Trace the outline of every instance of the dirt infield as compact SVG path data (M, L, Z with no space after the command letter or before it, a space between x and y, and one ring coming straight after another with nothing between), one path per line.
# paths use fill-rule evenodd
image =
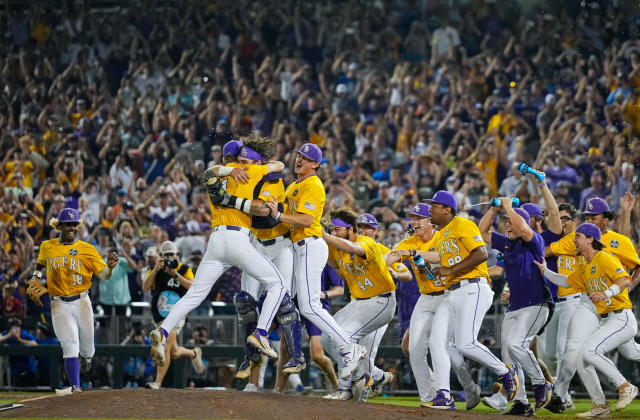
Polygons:
M294 420L312 419L333 420L361 419L372 420L388 420L428 418L433 419L465 419L496 418L500 416L455 411L440 412L440 411L380 404L366 404L349 401L325 401L320 398L296 396L285 396L266 393L247 393L230 391L187 390L165 389L158 390L136 389L125 389L121 390L103 390L91 391L63 397L52 396L25 402L23 407L0 412L0 417L28 417L49 418L53 417L116 418L239 418L267 420L271 419Z

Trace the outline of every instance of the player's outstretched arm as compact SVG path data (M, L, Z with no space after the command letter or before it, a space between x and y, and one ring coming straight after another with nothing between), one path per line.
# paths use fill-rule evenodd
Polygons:
M539 268L543 276L553 283L561 287L569 288L570 286L567 280L568 276L557 273L552 271L547 268L546 262L543 258L542 262L537 262L539 261L534 260L534 264Z
M110 253L107 261L107 265L99 274L98 272L98 277L102 280L108 280L111 278L113 270L118 263L119 257L117 253Z
M42 270L46 267L38 262L30 280L28 281L27 294L34 303L39 306L43 306L41 299L42 295L47 294L47 289L42 285L41 280L43 276Z
M284 169L284 163L279 161L271 161L266 163L267 168L269 173L278 172L282 172Z
M491 238L492 236L490 230L492 224L496 214L498 208L492 206L483 216L479 222L478 227L481 233L483 239L487 245L492 246Z
M348 253L352 255L357 255L362 257L366 257L366 253L363 247L357 243L352 242L348 240L340 238L336 236L323 232L323 239L330 245L340 250Z

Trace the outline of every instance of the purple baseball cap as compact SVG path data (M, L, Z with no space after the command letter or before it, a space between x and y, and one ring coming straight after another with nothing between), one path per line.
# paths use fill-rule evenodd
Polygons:
M538 205L531 203L526 203L519 207L523 209L532 217L543 217L543 213L541 209Z
M531 216L529 212L523 208L521 207L519 208L515 208L513 209L514 211L515 212L522 217L527 224L528 225L529 224L530 216Z
M583 223L576 229L576 233L580 233L586 236L594 238L594 242L600 242L601 236L601 232L599 228L595 225L591 223Z
M425 218L429 218L430 216L430 211L431 207L429 204L423 203L417 203L413 208L410 214L416 216Z
M588 215L596 215L607 212L611 211L607 201L599 197L595 197L588 200L582 213Z
M371 227L375 229L378 229L379 225L377 219L371 214L367 213L363 214L358 217L356 225L358 225L363 224Z
M244 145L240 150L240 155L246 159L250 159L254 161L263 161L264 157L259 153L253 149L248 146Z
M241 141L236 140L232 140L228 142L223 146L222 151L223 157L233 156L238 154L243 144Z
M302 145L298 152L300 154L317 163L321 163L322 159L322 152L320 148L316 145L312 143L306 143Z
M60 212L57 218L59 223L61 223L80 222L77 210L72 208L63 208Z
M424 200L433 204L435 203L440 204L447 206L451 208L455 211L457 211L457 200L454 195L448 192L443 190L438 190L432 199Z

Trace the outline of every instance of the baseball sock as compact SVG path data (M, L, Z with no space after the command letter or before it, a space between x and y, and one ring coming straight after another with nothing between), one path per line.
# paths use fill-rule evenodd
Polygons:
M259 332L261 336L266 337L267 335L267 331L263 330L265 329L259 329L258 327L257 331Z
M80 387L80 372L79 361L77 357L72 358L65 358L64 361L65 371L69 380L71 386L78 388Z
M164 328L160 327L159 330L164 337L165 338L167 338L169 334L168 333Z

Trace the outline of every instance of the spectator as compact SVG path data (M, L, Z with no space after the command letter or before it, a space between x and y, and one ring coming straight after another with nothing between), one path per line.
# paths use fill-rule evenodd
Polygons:
M194 220L190 220L186 224L188 235L178 238L175 243L179 251L182 263L187 263L187 260L191 257L194 252L199 251L201 255L204 255L206 244L205 238L201 233L200 224Z
M14 386L23 387L38 386L38 373L34 357L32 356L10 356L9 360L11 375L11 381ZM38 344L35 338L27 331L22 329L22 323L20 319L14 317L9 319L7 326L7 330L3 331L0 335L0 344L4 343L12 345L37 346Z

